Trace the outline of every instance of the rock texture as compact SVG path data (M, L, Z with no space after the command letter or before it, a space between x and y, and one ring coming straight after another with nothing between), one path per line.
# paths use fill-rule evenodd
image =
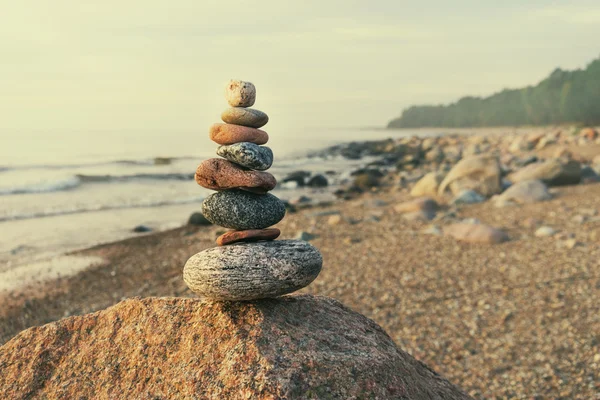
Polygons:
M409 201L398 204L394 206L394 210L399 213L408 213L424 211L431 211L435 212L438 208L438 204L434 199L427 197L422 197Z
M256 229L263 229L276 224L285 216L285 205L281 200L270 194L259 194L249 193L242 190L233 189L212 194L205 199L202 205L202 213L208 220L217 225L227 228L239 230Z
M225 95L226 99L230 106L235 107L250 107L254 105L256 96L256 88L252 83L244 81L231 79L225 89Z
M239 107L234 107L226 109L221 115L221 119L226 123L245 126L255 128L259 128L267 124L269 119L266 113L255 109Z
M462 222L450 225L444 228L443 233L448 236L450 236L457 240L461 241L474 243L495 244L504 242L509 240L508 235L503 231L487 225L467 223Z
M469 189L475 191L483 196L488 197L502 192L502 182L501 184L502 172L497 157L486 155L479 155L464 158L453 167L440 185L438 191L439 195L443 195L449 186L454 195L457 195L464 190Z
M251 169L263 171L270 168L274 159L272 150L268 147L263 146L259 146L253 143L246 142L242 142L231 145L221 146L216 150L218 155L230 161Z
M549 192L547 186L539 180L531 180L520 182L510 187L495 199L495 205L500 207L515 204L520 204L535 203L535 202L548 200L552 198L552 196Z
M203 161L197 168L195 175L195 179L198 184L203 187L214 190L224 190L236 188L240 188L259 193L265 193L275 188L277 183L275 177L269 173L249 170L246 170L227 160L214 158Z
M100 312L65 319L47 325L26 330L0 348L0 399L48 398L53 399L109 398L114 399L351 399L470 399L467 395L425 365L396 347L388 335L374 322L331 299L304 295L246 303L212 303L196 299L168 298L129 299Z
M514 183L533 180L539 180L550 186L555 186L576 184L581 181L581 164L576 161L563 162L558 159L552 159L547 161L538 163L531 164L512 174L507 178Z
M267 229L258 229L252 230L234 231L230 231L223 234L218 237L216 241L217 245L222 246L239 242L253 242L263 240L273 240L280 236L281 233L279 229L275 228L271 228Z
M439 184L444 180L444 174L436 172L431 172L422 177L415 185L412 189L410 193L413 197L432 196L437 196Z
M251 128L243 126L229 124L217 123L212 125L209 131L209 136L211 140L221 145L230 145L241 142L248 142L260 145L267 143L269 138L267 133L259 129Z
M250 300L280 296L300 289L311 283L320 273L322 265L322 257L317 249L306 242L294 240L281 240L248 244L244 243L208 249L194 255L185 264L183 276L188 287L197 295L216 300Z

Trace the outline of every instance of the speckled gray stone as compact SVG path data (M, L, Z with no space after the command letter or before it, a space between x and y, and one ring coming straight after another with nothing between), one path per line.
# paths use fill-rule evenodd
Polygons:
M270 194L259 194L251 193L241 190L234 189L215 193L207 197L202 204L202 213L208 220L217 225L224 227L238 230L259 229L263 229L273 225L282 220L285 215L285 204L278 198Z
M223 122L255 128L260 128L268 123L269 119L267 114L259 110L250 108L236 107L232 107L223 111L221 115Z
M296 291L310 284L320 273L322 265L322 256L316 248L306 242L293 240L235 244L227 246L210 248L192 256L185 265L183 273L184 281L193 292L200 296L215 300L230 301L253 300L257 299L275 297Z
M242 142L231 145L223 145L218 147L217 152L218 155L232 162L251 169L263 171L269 169L273 162L273 152L269 147L261 146L248 142Z

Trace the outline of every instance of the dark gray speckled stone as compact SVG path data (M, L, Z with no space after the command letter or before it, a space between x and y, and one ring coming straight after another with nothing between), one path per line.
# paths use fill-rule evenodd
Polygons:
M223 145L218 147L217 152L218 155L230 161L247 168L263 171L269 169L273 162L273 152L269 147L261 146L248 142L242 142L230 145Z
M215 300L228 301L250 300L274 297L293 292L309 285L320 273L322 265L322 256L316 248L306 242L293 240L236 244L227 246L210 248L192 256L185 265L183 273L184 281L193 292L200 296Z
M263 229L276 224L284 218L285 214L285 205L281 200L270 194L257 194L248 192L241 190L234 189L215 193L209 196L203 201L202 208L202 213L208 220L217 225L235 230Z

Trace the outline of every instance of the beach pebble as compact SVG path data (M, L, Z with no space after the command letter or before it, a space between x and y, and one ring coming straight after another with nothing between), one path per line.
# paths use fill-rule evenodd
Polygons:
M238 165L223 159L214 158L203 161L197 168L195 175L195 180L199 185L208 189L217 190L224 190L236 188L240 188L259 193L265 193L275 187L277 182L273 175L269 173L243 169Z
M255 128L259 128L267 124L269 119L266 113L255 109L239 107L231 107L222 112L221 118L225 123L238 125Z
M275 228L270 228L268 229L256 229L252 230L232 231L227 232L219 236L216 240L217 245L222 246L239 242L252 242L264 240L273 240L280 236L281 233L279 229Z
M283 240L248 244L244 243L207 249L191 257L185 265L183 273L184 281L193 292L200 296L215 300L230 301L252 300L279 296L296 291L310 284L320 273L322 265L322 256L316 248L303 241Z
M309 241L317 237L317 235L312 234L308 232L303 231L299 231L296 236L295 238L296 240L305 241Z
M202 213L207 219L217 225L235 230L263 229L276 224L284 218L285 214L285 205L281 200L270 194L257 194L248 192L241 190L234 189L212 194L205 199L202 205Z
M553 236L557 231L551 227L547 226L542 226L535 231L535 236L538 237L546 237Z
M258 129L237 125L217 123L212 125L209 131L209 136L211 140L221 145L230 145L242 142L250 142L259 145L267 143L269 138L266 132Z
M142 233L151 232L152 230L153 229L145 225L139 225L133 228L133 232L138 233Z
M467 204L474 204L483 202L487 199L471 189L467 189L462 191L452 200L452 204L456 205Z
M230 161L247 168L263 171L269 169L273 162L273 152L269 147L261 146L248 142L235 143L237 144L220 146L217 150L218 155Z
M321 174L317 174L317 175L312 176L309 180L307 184L310 187L316 188L323 187L327 187L329 182L328 183L328 179L325 176Z
M456 223L444 228L443 232L445 236L449 236L459 241L474 243L495 244L504 242L510 240L507 234L501 230L488 225L480 224Z
M438 206L437 202L433 199L429 197L422 197L413 200L401 203L394 206L394 210L399 213L410 213L422 211L433 211L437 210Z
M252 83L240 80L236 80L232 79L228 83L226 87L225 94L226 99L230 106L235 107L250 107L255 104L256 92L256 88Z

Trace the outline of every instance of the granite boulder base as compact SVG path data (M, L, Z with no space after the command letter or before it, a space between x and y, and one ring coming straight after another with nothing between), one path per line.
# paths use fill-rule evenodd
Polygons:
M221 118L225 123L250 127L255 128L260 128L268 123L269 118L266 113L255 109L238 107L227 108L221 115Z
M309 285L320 273L322 265L322 257L318 250L307 242L292 240L260 242L250 244L244 243L207 249L191 257L185 265L183 275L187 286L197 295L219 301L240 301L276 297L293 292Z
M203 161L198 167L195 174L195 180L199 185L212 190L224 190L236 188L240 188L259 193L265 193L275 188L277 182L274 176L267 172L254 171L244 169L236 164L224 159L213 158Z
M261 146L247 142L242 142L231 145L220 146L217 150L218 155L230 161L247 168L263 171L269 169L273 162L273 152L269 147Z
M237 189L233 189L212 194L205 199L202 205L202 213L208 220L217 225L236 230L263 229L276 224L284 218L285 214L285 204L278 198L270 194L256 194Z

